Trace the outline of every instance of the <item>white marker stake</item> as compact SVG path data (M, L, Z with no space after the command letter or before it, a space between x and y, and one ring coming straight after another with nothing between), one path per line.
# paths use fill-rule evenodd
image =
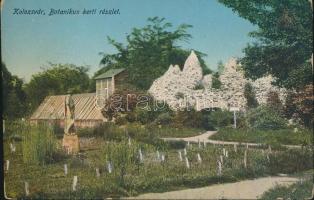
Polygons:
M139 154L140 162L143 162L143 155L141 149L139 149Z
M28 182L25 182L24 186L25 184L25 195L28 196L29 194L29 186Z
M164 162L165 161L165 157L163 153L161 156L161 161Z
M76 191L77 182L78 180L77 176L74 176L73 179L72 190L75 191Z
M247 168L247 150L245 150L244 155L244 167Z
M187 157L185 157L186 165L186 166L189 170L190 166L189 161Z
M110 173L112 173L112 167L111 162L108 162L107 166L109 174Z
M207 143L205 141L204 139L204 142L203 140L204 148L206 148Z
M234 151L237 152L237 144L234 144Z
M218 159L218 170L217 175L220 176L222 175L222 164Z
M99 168L94 169L96 170L96 176L97 178L101 176L100 175Z
M223 163L223 157L224 156L220 155L220 161L222 165Z
M201 163L202 163L202 160L200 154L198 152L197 156L198 162Z
M160 154L158 150L157 151L157 160L160 160Z
M178 151L178 153L180 161L183 161L182 156L182 155L181 151Z
M198 148L201 148L201 144L199 138L198 141Z
M225 148L223 148L223 156L227 155L226 154Z
M228 158L228 151L226 149L225 154L226 158Z
M272 152L270 144L268 149L269 153L271 153Z
M128 145L131 146L131 138L129 136L128 141Z
M67 164L64 164L64 174L67 175L68 173L68 171Z
M10 145L10 149L12 153L15 152L16 148L15 147L11 142Z
M187 155L187 151L185 147L184 149L184 155L186 156Z
M9 170L9 166L10 162L9 160L6 160L6 170L8 171Z

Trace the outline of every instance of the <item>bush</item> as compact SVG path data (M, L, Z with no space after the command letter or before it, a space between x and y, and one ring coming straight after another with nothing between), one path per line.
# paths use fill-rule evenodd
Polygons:
M169 146L169 148L174 149L181 149L185 148L186 144L186 142L182 140L177 141L171 140L166 142Z
M54 159L54 154L56 154L57 150L57 140L52 128L45 124L33 125L26 124L22 130L23 139L22 144L23 157L23 161L28 164L41 164L41 165L52 162Z
M167 112L165 113L163 113L159 115L158 116L155 120L154 123L158 125L168 125L172 123L173 121L173 117Z
M286 127L287 123L287 122L279 113L267 106L260 106L255 109L250 110L248 113L247 117L247 121L250 127L262 130L276 130L281 129Z
M258 106L258 103L256 99L255 92L251 84L250 83L246 83L245 86L244 91L244 95L247 101L247 107L250 108L254 108Z
M233 116L232 112L230 112L226 110L222 110L218 109L219 110L213 111L211 112L209 118L209 124L216 128L220 128L232 125L233 123Z

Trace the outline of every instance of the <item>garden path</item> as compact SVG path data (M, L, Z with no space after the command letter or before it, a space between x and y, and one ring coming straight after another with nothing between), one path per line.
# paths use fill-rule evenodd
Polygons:
M149 193L140 195L136 197L132 197L127 199L256 199L260 197L266 191L278 185L284 186L288 186L298 181L298 178L290 177L281 177L277 176L275 177L266 177L250 180L246 180L233 183L229 183L217 184L201 188L187 189L162 193Z
M161 138L164 139L166 141L177 141L182 140L188 142L194 143L198 142L198 141L212 144L223 145L232 145L236 144L237 145L241 145L251 147L256 147L261 146L266 144L258 143L250 143L244 142L244 143L232 141L228 141L214 140L208 138L210 137L217 133L217 131L208 131L204 133L196 136L191 137L179 138ZM289 148L301 148L301 146L297 145L281 145Z

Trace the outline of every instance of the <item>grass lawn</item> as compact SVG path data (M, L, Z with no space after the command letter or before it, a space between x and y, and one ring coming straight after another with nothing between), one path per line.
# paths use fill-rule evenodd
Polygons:
M222 146L208 146L199 148L195 145L187 149L187 156L190 166L189 170L186 166L185 160L180 161L178 151L171 148L159 149L160 154L165 156L164 162L157 158L156 147L132 140L130 147L127 140L118 142L101 140L100 137L82 147L82 151L80 156L64 156L56 160L49 164L41 165L24 164L22 159L23 155L21 142L15 142L16 152L10 152L9 139L4 142L4 160L10 160L10 166L9 171L5 171L4 177L6 185L6 190L8 197L21 198L25 198L24 185L25 181L29 182L30 198L40 198L42 199L51 198L55 199L60 198L83 198L83 199L125 196L131 196L148 192L160 192L179 189L205 186L220 182L230 182L248 178L258 177L280 173L291 173L311 168L312 164L309 160L313 152L307 150L300 152L302 150L296 150L292 152L286 151L277 152L273 151L269 156L269 161L264 151L257 149L249 149L247 155L247 169L243 169L243 162L244 148L238 148L236 153L232 147L224 147L229 153L228 158L224 157L222 176L217 176L217 161L223 153ZM72 186L73 176L78 176L78 184L76 193L71 190ZM107 161L112 161L113 168L113 172L109 173L107 169ZM140 163L138 149L142 150L144 160ZM68 174L64 176L64 164L68 164ZM284 165L281 166L281 160L278 164L278 155L284 159ZM100 177L96 177L96 168L100 169ZM197 153L201 155L202 162L200 163L197 158ZM183 150L181 150L183 159L185 159ZM299 162L295 162L295 157L298 157Z
M308 144L312 144L313 140L313 133L309 130L300 130L297 132L292 131L294 130L288 129L277 130L265 131L258 130L240 129L225 128L218 131L218 133L210 137L210 139L219 140L231 141L246 142L258 143L275 144L297 145Z
M206 131L202 129L190 128L177 128L165 126L161 127L156 127L156 129L154 129L154 133L159 137L170 137L174 138L174 137L178 138L191 137L199 135L205 132Z

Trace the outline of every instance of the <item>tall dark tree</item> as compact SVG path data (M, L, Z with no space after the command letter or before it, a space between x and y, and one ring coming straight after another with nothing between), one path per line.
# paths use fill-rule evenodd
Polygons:
M70 93L81 93L88 92L89 88L90 80L88 74L87 75L88 68L83 66L76 66L72 64L53 64L51 62L49 67L43 71L33 75L30 81L26 86L26 91L28 98L28 102L31 110L35 109L47 95L58 95Z
M244 50L245 56L240 60L247 76L254 79L270 74L277 78L275 84L289 88L299 89L312 82L313 75L312 68L309 62L312 52L313 43L312 30L313 26L312 19L313 16L310 2L307 0L287 0L283 1L273 0L220 0L218 1L229 7L241 17L248 20L253 24L257 26L258 30L250 33L251 36L254 37L256 42L247 46Z
M246 98L247 102L247 107L250 108L254 108L258 106L258 103L256 98L255 91L251 84L250 83L246 83L245 85L244 92L244 97Z
M26 116L25 115L27 110L27 106L25 102L26 98L26 95L23 89L23 80L14 75L11 74L6 67L4 63L1 63L2 73L2 101L3 115L4 119L14 119L22 117Z
M108 42L115 47L118 53L112 54L104 54L101 63L104 67L96 73L96 75L102 73L111 68L126 68L129 73L130 83L141 89L148 89L151 85L154 79L155 79L162 75L168 68L170 64L178 64L182 67L191 50L186 50L181 48L177 43L184 41L188 41L191 37L191 35L187 33L187 29L192 25L182 24L174 29L171 23L165 22L164 18L155 17L147 19L149 24L142 28L133 28L132 32L126 36L127 44L125 45L121 44L108 36ZM201 64L204 73L210 73L209 67L207 68L203 59L201 59L205 54L196 51L200 59Z

